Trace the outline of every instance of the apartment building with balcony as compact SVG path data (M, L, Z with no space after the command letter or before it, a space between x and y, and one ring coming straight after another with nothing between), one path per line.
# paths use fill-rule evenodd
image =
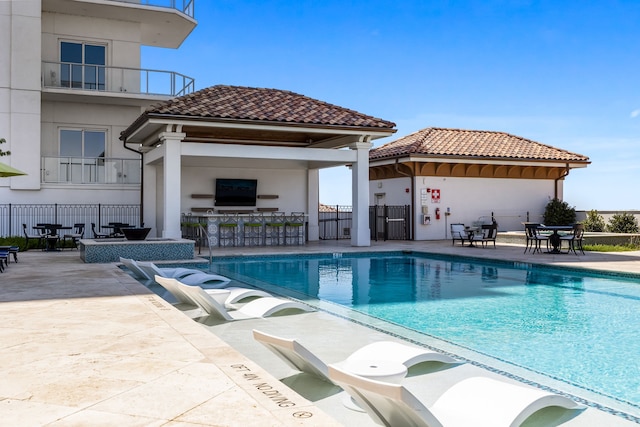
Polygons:
M101 203L140 204L141 179L141 155L123 144L118 137L149 105L194 91L194 79L174 71L141 69L141 46L178 48L196 26L194 15L194 0L12 0L0 2L0 135L8 141L1 148L12 152L1 161L27 173L23 176L0 179L0 203Z

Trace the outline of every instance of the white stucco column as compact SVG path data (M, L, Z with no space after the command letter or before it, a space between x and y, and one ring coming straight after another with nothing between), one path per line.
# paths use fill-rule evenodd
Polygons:
M370 246L369 213L369 151L372 147L368 137L364 137L362 141L352 144L350 148L357 151L357 161L352 164L352 202L353 216L351 232L351 246Z
M308 197L307 205L308 215L308 241L319 241L319 219L318 215L319 207L319 169L308 169L308 192L307 190Z
M143 178L142 195L143 217L144 226L153 228L149 237L160 237L159 230L161 228L157 221L158 216L157 213L157 195L156 191L157 185L156 167L145 163L145 155L143 155L142 160Z
M181 228L180 224L181 214L181 143L186 134L179 132L165 132L160 134L159 138L163 145L164 152L163 185L163 221L162 238L181 238Z
M43 29L42 28L42 6L40 0L32 1L13 0L8 2L0 0L0 38L2 45L0 52L0 137L7 139L1 148L12 153L10 157L3 157L3 162L28 174L14 177L4 180L2 185L9 184L12 190L39 190L41 186L41 96L41 62Z

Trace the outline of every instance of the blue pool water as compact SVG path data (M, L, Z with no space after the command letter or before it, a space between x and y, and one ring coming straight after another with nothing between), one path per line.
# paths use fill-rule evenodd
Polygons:
M367 314L531 370L640 409L640 278L588 273L581 271L495 261L484 261L423 254L388 253L383 255L367 254L333 256L329 255L295 257L225 258L214 261L214 269L221 274L249 282L256 281L285 288L316 298L333 302Z

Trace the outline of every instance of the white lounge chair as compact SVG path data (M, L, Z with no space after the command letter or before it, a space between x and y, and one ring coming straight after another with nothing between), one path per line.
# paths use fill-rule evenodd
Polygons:
M154 278L156 276L166 277L179 279L183 283L192 285L215 284L220 286L224 286L230 282L230 279L224 276L213 274L209 274L197 269L177 268L162 268L158 267L152 262L138 261L137 266L147 274L150 278Z
M255 318L267 317L277 313L284 314L283 312L291 310L296 311L313 311L312 308L304 304L289 300L272 297L265 297L256 299L251 301L234 311L228 311L210 295L199 286L190 286L177 281L180 290L188 297L194 300L209 316L228 321Z
M345 361L349 363L368 362L372 360L381 361L390 361L402 364L408 368L420 363L427 362L457 363L456 360L446 355L419 347L397 342L387 341L381 341L366 345L350 355ZM328 374L328 366L314 354L296 340L279 337L253 329L253 335L256 340L264 345L294 369L314 375L326 381L330 381Z
M225 288L221 288L229 291L229 294L224 303L227 308L230 308L232 304L237 303L247 298L252 298L271 297L272 295L264 291L249 288L235 287L229 287ZM155 276L155 281L161 286L167 290L170 294L174 296L179 303L196 306L200 306L192 298L183 292L178 284L178 280L173 278L167 278L159 276ZM217 288L211 290L210 294L215 294L215 291L221 290ZM207 293L207 288L203 290Z
M563 396L531 387L512 384L502 381L484 377L473 377L460 381L444 392L429 409L413 394L406 388L399 384L385 383L354 375L335 365L329 365L329 377L333 382L341 387L378 423L389 426L444 427L497 427L518 426L534 413L541 409L554 406L570 409L582 409L582 406Z
M152 280L152 276L148 276L147 273L140 268L135 260L121 257L119 259L121 263L125 265L129 270L132 274L134 278L141 280Z

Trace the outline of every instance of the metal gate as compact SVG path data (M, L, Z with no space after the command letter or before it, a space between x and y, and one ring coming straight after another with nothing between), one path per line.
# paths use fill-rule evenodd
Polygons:
M370 206L369 211L369 226L372 240L410 240L411 237L410 206ZM352 222L352 210L351 206L325 206L319 213L319 236L320 240L330 240L349 239Z
M323 205L319 213L319 236L320 240L330 240L349 239L352 222L352 207L336 205L332 206L327 205Z
M398 206L391 206L384 205L380 206L370 206L370 220L369 220L371 235L371 239L376 241L381 240L410 240L411 232L410 209L410 205Z

